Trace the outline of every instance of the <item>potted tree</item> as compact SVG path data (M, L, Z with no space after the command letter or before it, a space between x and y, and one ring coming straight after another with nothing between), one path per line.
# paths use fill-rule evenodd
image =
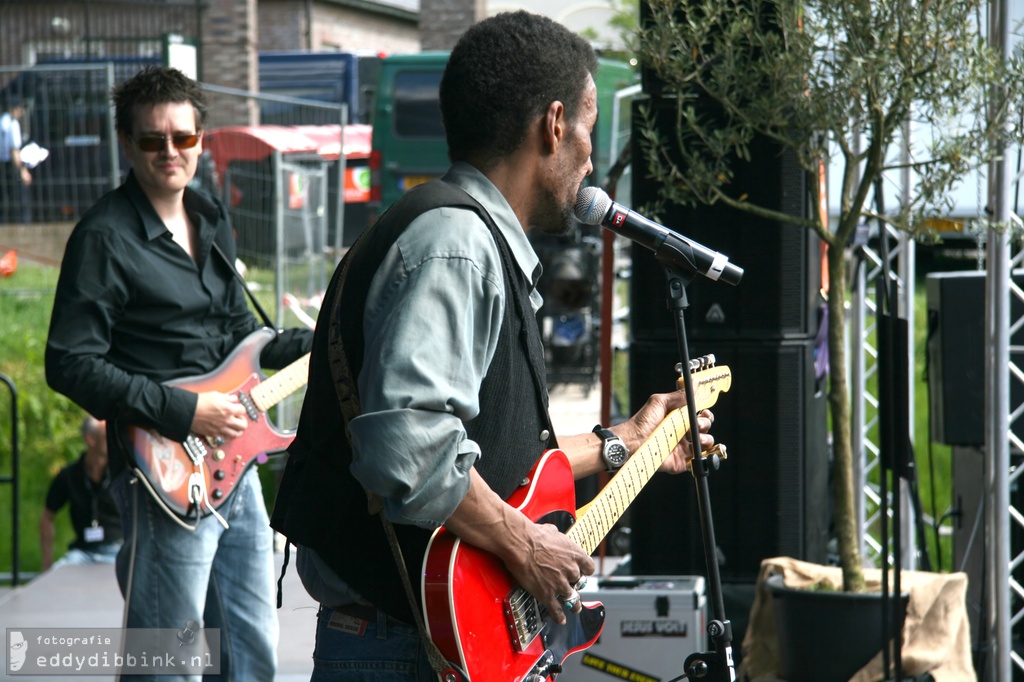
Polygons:
M856 514L844 303L848 287L847 246L864 220L877 220L914 235L924 235L929 218L942 216L956 182L970 170L988 162L1007 139L1015 94L1022 92L1020 57L1005 61L989 47L980 26L987 4L976 0L640 0L645 3L635 46L641 61L659 81L664 95L675 104L674 126L645 113L635 125L650 180L658 185L663 202L685 205L722 203L738 210L813 230L828 247L827 266L831 294L828 299L829 405L832 441L835 523L843 591L858 592L865 585ZM807 216L786 214L751 202L742 187L733 186L733 163L750 159L750 144L760 136L796 157L801 168L824 185L825 168L839 169L839 213L831 223L818 210ZM886 173L907 169L912 182L906 199L880 213L869 204L877 183ZM900 153L909 126L919 138L906 161ZM657 207L644 207L645 212L657 214Z

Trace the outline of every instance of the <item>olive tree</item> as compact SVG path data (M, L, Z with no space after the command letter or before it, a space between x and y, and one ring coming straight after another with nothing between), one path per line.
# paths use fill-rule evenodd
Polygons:
M844 300L848 287L846 249L859 223L873 219L915 235L924 235L930 217L943 216L950 207L950 192L967 172L985 163L1020 130L1013 127L1022 90L1020 58L1005 59L985 40L986 4L976 0L645 0L645 15L639 26L635 46L641 61L663 86L662 96L675 116L658 122L649 108L634 125L650 180L658 184L660 201L686 205L721 203L749 213L813 230L828 247L827 265L831 294L828 299L829 405L832 433L835 522L845 590L862 590L863 578L856 517L849 389L846 367ZM751 143L760 136L795 157L803 170L820 181L827 168L840 172L838 214L831 221L818 210L795 216L752 203L743 187L734 186L734 164L749 160ZM869 201L877 180L898 169L910 170L911 185L902 200L881 215ZM901 154L904 126L920 131L922 142L911 147L910 155Z

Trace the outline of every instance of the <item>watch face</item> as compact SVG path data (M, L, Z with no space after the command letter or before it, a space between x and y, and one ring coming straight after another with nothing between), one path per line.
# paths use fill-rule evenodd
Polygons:
M622 444L616 443L609 443L606 448L605 452L608 462L615 467L620 467L626 461L627 455L626 449Z

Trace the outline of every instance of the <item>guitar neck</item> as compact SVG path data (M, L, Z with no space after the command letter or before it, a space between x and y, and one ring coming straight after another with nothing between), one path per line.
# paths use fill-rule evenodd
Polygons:
M610 530L687 432L689 420L688 415L682 410L676 410L669 414L655 431L627 461L595 498L566 533L589 554L593 553Z
M607 534L632 502L690 430L688 408L681 408L670 413L585 509L566 534L589 554L593 553ZM698 413L714 404L720 391L728 390L731 384L731 375L727 366L713 370L705 371L699 381L695 376L695 401Z
M310 354L308 353L302 357L276 373L253 388L250 395L260 412L265 412L285 398L296 391L307 383Z

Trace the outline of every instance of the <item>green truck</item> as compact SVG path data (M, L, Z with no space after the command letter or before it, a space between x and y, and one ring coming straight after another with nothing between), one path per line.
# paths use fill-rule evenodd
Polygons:
M444 133L438 102L438 91L442 73L448 58L447 51L389 56L381 60L373 121L372 148L370 160L371 176L370 214L372 219L395 202L406 190L443 174L449 164ZM595 170L591 183L600 183L626 141L630 125L628 100L640 92L636 69L624 62L601 58L596 78L600 116L595 130L593 161ZM628 192L628 181L622 181L621 187ZM629 200L620 193L617 198L621 201Z

